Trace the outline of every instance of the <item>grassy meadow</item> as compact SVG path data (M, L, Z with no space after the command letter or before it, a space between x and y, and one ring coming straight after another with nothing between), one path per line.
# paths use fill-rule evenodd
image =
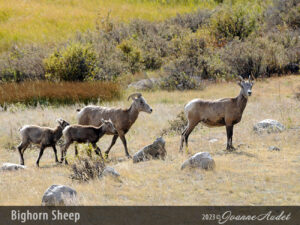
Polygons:
M25 1L11 0L0 0L0 51L8 49L12 44L29 43L39 43L51 45L51 44L63 41L72 36L78 31L85 31L89 29L95 29L96 25L101 25L101 21L106 18L109 13L115 21L127 22L134 19L143 19L151 21L156 21L165 19L174 16L178 13L185 13L199 8L197 7L213 9L217 4L214 0L203 0L205 1L194 0L182 1L170 0L166 1L162 0L112 0L108 1L104 0L89 0L85 1L75 0L56 0L52 1L44 0L29 0Z
M69 178L71 171L69 166L55 164L52 148L46 150L40 162L40 168L35 168L35 161L38 155L38 147L32 147L25 152L25 164L28 168L23 171L0 173L0 205L40 205L43 193L51 184L62 184L71 186L77 190L81 205L300 205L300 179L299 174L300 166L299 137L300 116L300 101L294 97L299 90L300 82L300 76L287 76L257 81L253 88L253 94L250 98L240 123L234 127L233 145L239 149L231 153L225 152L226 142L225 127L215 128L200 127L190 135L189 153L179 154L179 148L180 136L176 134L165 135L167 155L166 161L157 160L133 164L131 160L126 159L123 147L119 139L110 153L110 158L106 165L114 167L121 175L120 181L108 177L101 180L94 180L87 183L80 183ZM145 98L154 110L152 114L141 113L138 119L126 136L131 155L146 145L152 143L162 130L168 126L168 120L173 120L188 101L194 98L213 99L238 96L240 88L233 82L227 83L221 82L207 86L204 90L166 92L165 91L143 92ZM25 124L36 124L53 127L57 125L55 120L61 117L72 123L76 123L76 108L82 106L77 104L72 106L24 108L11 105L6 111L0 112L0 164L6 162L19 163L19 155L15 148L20 141L18 129ZM215 161L216 167L215 171L192 170L181 171L180 166L190 155L202 151L210 152ZM257 135L252 130L255 123L268 117L277 120L285 125L287 129L283 133ZM106 103L102 105L129 107L130 103L125 97L132 92L127 90L122 99ZM103 151L109 146L112 136L106 136L98 143ZM71 163L74 153L72 145L67 152ZM273 145L279 147L281 151L269 151L268 147ZM217 138L217 142L208 142L213 138Z

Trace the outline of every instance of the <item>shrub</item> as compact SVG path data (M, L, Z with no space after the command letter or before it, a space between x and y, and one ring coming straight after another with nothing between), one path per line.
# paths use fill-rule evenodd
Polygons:
M0 57L0 80L5 81L13 81L18 82L23 81L29 79L33 80L38 79L45 79L45 73L43 63L43 59L49 50L49 49L40 46L34 45L26 45L22 47L14 46L7 52L2 53Z
M174 132L177 134L181 134L186 126L188 122L183 111L181 111L176 117L174 120L170 120L168 121L169 125L169 127L165 129L163 129L162 133L161 131L161 135L166 135L171 133Z
M105 167L104 163L103 163L98 160L94 160L90 158L80 158L82 159L78 159L72 164L71 168L72 168L71 180L72 179L80 181L88 181L92 179L99 178L99 177L102 173Z
M52 80L67 81L81 81L88 80L94 77L98 69L96 65L97 61L96 54L93 50L91 45L85 45L78 43L72 43L60 51L57 50L44 60L45 67L46 73L46 77Z
M171 74L164 78L162 80L160 83L160 87L163 89L169 90L173 90L177 89L178 90L195 89L197 86L196 80L193 78L192 78L183 72L182 72L175 70Z
M274 4L268 7L268 8L265 13L265 17L267 25L267 29L270 30L275 28L279 25L283 25L286 24L292 28L296 30L300 27L300 4L298 0L274 0Z
M222 39L231 40L236 37L242 40L246 38L256 29L257 25L257 19L258 15L251 15L243 6L229 7L224 7L220 9L212 16L211 23L211 28L213 33L217 39L222 40Z
M127 62L129 66L130 72L133 74L140 71L142 68L142 62L141 51L136 47L133 44L130 40L124 40L124 41L120 43L117 47L122 51L125 57L123 57L123 60Z

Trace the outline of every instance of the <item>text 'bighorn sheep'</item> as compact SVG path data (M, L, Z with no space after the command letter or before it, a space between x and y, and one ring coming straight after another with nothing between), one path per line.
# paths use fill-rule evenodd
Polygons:
M31 143L40 145L40 152L38 158L35 165L39 166L39 162L41 157L43 154L45 148L48 147L52 147L55 155L55 161L58 162L56 146L57 141L61 138L63 129L70 124L62 119L58 119L57 122L60 124L54 129L47 127L43 127L32 125L27 125L21 128L20 131L21 136L22 140L20 144L19 144L17 148L18 148L20 156L20 164L24 166L24 159L23 154L26 149Z
M85 107L79 111L78 118L78 123L81 125L88 125L99 126L102 124L101 119L105 119L106 120L111 119L116 129L118 134L114 134L112 141L109 147L105 153L106 157L107 157L111 149L119 136L125 148L126 157L130 157L127 147L127 143L125 137L125 135L129 130L138 117L139 112L143 112L152 113L152 109L147 103L140 93L134 93L129 96L127 100L132 99L133 101L130 108L126 109L116 108L112 108L96 106L89 106Z
M252 90L253 82L249 76L248 81L243 80L243 78L239 76L240 82L239 80L238 84L241 88L240 94L234 98L226 98L218 100L208 101L207 100L195 99L191 101L185 106L184 111L186 116L188 120L188 125L184 130L182 134L180 147L180 151L182 151L184 141L186 144L186 148L188 145L188 138L190 134L198 123L200 122L209 127L222 126L226 126L227 138L227 150L235 150L232 144L233 128L234 125L240 122L242 115L247 103L248 97L252 95Z
M68 148L73 142L84 143L91 143L97 155L98 154L103 159L100 148L95 144L99 141L99 139L105 134L117 134L117 131L114 126L111 120L105 120L101 120L102 125L98 127L91 126L77 125L72 125L68 126L63 130L63 134L65 139L65 143L61 151L61 162L65 161L66 165L68 163L65 157L66 157L66 153Z

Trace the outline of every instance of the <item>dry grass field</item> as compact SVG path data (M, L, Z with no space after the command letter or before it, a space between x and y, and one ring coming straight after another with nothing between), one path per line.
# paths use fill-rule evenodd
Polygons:
M0 173L0 205L40 205L43 193L51 184L61 184L68 185L76 189L79 196L80 204L85 205L300 205L300 101L294 97L300 85L300 76L288 76L257 81L253 88L253 94L248 103L241 122L234 129L233 143L235 147L239 146L235 152L229 153L225 152L226 142L225 128L209 128L201 126L190 135L189 153L178 154L180 136L176 134L164 136L168 155L165 161L157 160L133 164L131 160L126 160L123 147L119 139L110 154L110 161L108 165L114 167L121 175L120 181L108 177L101 180L95 180L88 183L80 183L69 178L71 171L69 167L55 164L52 148L46 150L40 163L40 168L35 168L35 161L38 155L38 151L36 147L29 149L25 152L25 163L28 168L24 171ZM155 112L151 114L141 113L137 121L127 135L129 150L132 155L141 148L153 142L163 128L168 127L168 120L174 119L188 101L196 97L210 99L236 96L240 89L235 83L217 83L209 86L201 91L171 92L159 91L142 93ZM18 128L25 124L34 124L55 126L55 120L61 117L73 123L77 122L75 109L80 105L69 106L40 108L26 108L10 107L8 111L0 112L0 164L6 162L19 163L19 154L14 148L19 142ZM214 171L191 170L181 171L180 167L182 162L192 154L202 151L208 151L216 161L216 167ZM284 124L287 128L284 132L277 134L268 134L258 135L253 132L253 126L256 122L269 118L275 119ZM122 100L104 104L109 106L116 105L126 107L130 105L126 99L127 91ZM104 151L110 143L111 135L100 140L99 145ZM269 151L268 147L273 145L279 147L281 151ZM72 146L68 152L69 159L74 156L74 150ZM214 137L219 141L212 143L208 141Z

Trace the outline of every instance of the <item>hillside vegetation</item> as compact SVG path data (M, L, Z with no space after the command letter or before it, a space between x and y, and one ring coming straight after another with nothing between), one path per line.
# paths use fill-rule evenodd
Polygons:
M89 1L85 3L78 1L25 1L23 7L18 4L6 3L14 9L21 7L23 11L35 9L33 13L21 20L33 29L39 24L44 28L38 27L34 31L25 26L19 29L15 14L8 15L2 6L1 26L6 24L13 29L2 29L2 40L6 39L13 40L8 34L16 29L19 33L13 34L23 40L19 42L16 38L15 43L0 55L0 78L1 82L47 79L53 81L91 81L98 80L123 81L127 78L134 79L141 74L164 78L161 88L170 90L179 88L188 89L198 88L194 85L195 79L228 80L240 75L244 77L251 75L255 77L267 77L280 74L295 73L299 72L300 52L300 0L277 0L260 1L256 0L192 1L162 1ZM105 9L99 16L96 11L103 3ZM40 36L49 38L44 44L40 44ZM44 22L53 12L53 22ZM21 37L27 34L33 35L37 39L26 38ZM75 27L79 31L68 37L64 33L71 34ZM33 15L40 15L40 19ZM109 12L110 5L113 10ZM54 28L59 30L49 31Z

